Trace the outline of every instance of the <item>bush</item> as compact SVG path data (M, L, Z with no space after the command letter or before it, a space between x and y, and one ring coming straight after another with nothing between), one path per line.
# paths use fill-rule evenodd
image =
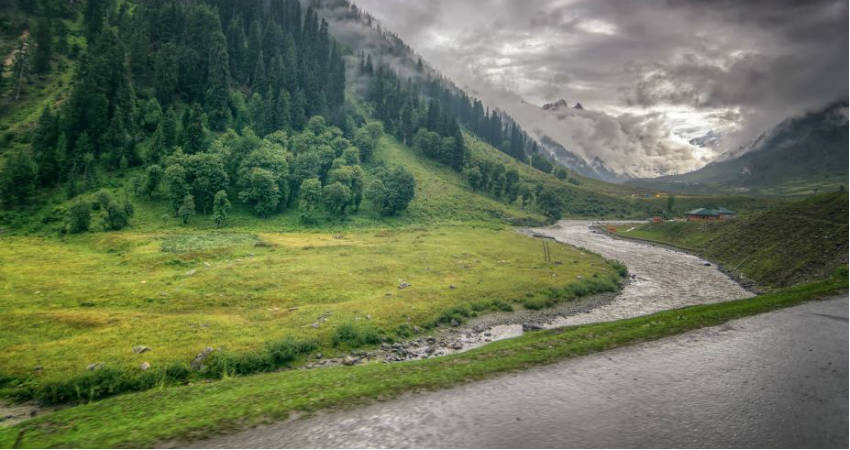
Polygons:
M346 345L351 348L355 348L367 345L375 345L380 344L383 340L381 330L371 325L357 325L350 323L345 323L336 328L332 337L333 346Z
M412 174L402 167L397 167L388 171L382 169L375 172L376 180L369 186L366 195L381 213L382 215L389 216L395 215L407 208L409 203L413 198L415 194L415 180Z
M174 363L162 368L153 368L146 371L124 370L112 367L103 367L74 376L65 380L40 383L32 379L25 381L0 376L0 384L4 394L18 401L35 400L45 404L58 404L74 402L87 402L123 393L149 389L158 385L181 384L192 379L194 372L184 363ZM243 375L271 371L288 364L301 355L311 352L317 345L315 341L287 338L270 342L262 349L251 353L213 352L204 363L204 370L199 375L208 378L219 378L232 375Z
M68 231L71 233L81 233L89 230L91 219L91 206L89 203L80 201L71 207L68 212Z
M317 347L317 342L310 340L299 340L291 338L284 339L267 343L266 350L270 355L273 363L279 366L286 364L296 359L298 355L306 354L312 351Z
M469 306L463 305L459 305L446 310L433 320L425 325L430 328L436 327L442 324L451 324L453 321L457 323L462 323L468 318L477 315L474 311L471 310Z

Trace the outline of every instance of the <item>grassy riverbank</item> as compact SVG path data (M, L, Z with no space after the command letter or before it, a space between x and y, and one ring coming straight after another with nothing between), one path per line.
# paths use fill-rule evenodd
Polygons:
M615 234L623 237L640 239L673 246L698 254L723 266L725 270L752 280L765 287L782 287L826 277L839 266L847 263L848 241L848 193L831 193L814 196L803 200L787 203L731 221L711 223L669 222L645 224L634 227L619 227Z
M195 439L219 433L231 432L257 424L284 419L297 412L309 412L324 408L350 407L371 401L389 398L410 390L443 388L509 371L519 370L568 358L664 337L691 330L720 324L726 321L794 305L848 289L846 265L829 279L792 287L749 299L689 307L626 320L529 333L519 338L495 343L469 352L435 359L386 365L380 364L296 371L232 378L210 383L169 387L120 396L60 411L0 430L0 447L144 447L170 440Z
M159 384L153 375L109 389L91 386L95 371L85 370L92 363L136 377L141 374L140 364L149 363L151 373L174 372L166 381L185 381L189 363L205 347L220 348L234 355L260 351L272 343L288 339L312 342L311 348L330 356L360 345L407 337L418 327L424 329L452 319L446 312L456 311L458 320L477 312L569 298L569 286L616 291L620 275L616 268L595 254L564 245L552 245L552 263L544 262L540 242L504 227L443 226L343 233L109 233L80 236L64 241L33 237L9 237L0 250L4 288L1 292L0 372L13 380L4 382L7 396L54 402L83 400ZM370 338L339 341L340 327L357 328ZM136 346L150 347L150 351L134 352Z

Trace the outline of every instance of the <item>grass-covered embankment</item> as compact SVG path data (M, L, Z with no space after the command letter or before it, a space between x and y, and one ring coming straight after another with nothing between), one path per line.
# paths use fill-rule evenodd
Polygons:
M829 193L779 205L765 211L743 216L734 221L710 223L684 222L670 222L645 224L628 231L630 227L618 227L616 234L623 237L636 238L682 248L722 265L724 269L736 275L740 274L765 287L787 286L826 277L839 266L847 263L848 243L848 193Z
M435 359L386 365L381 364L286 372L228 379L214 383L156 389L112 398L64 410L0 430L0 447L146 447L166 440L199 438L217 433L230 432L264 422L284 419L295 412L314 411L323 408L352 406L376 399L385 399L410 390L443 388L508 371L519 370L572 357L655 339L797 304L847 289L847 267L828 279L784 289L757 297L716 304L695 306L624 320L530 333L519 338L498 342L468 352Z
M4 287L0 294L0 373L6 377L2 391L16 399L34 398L51 403L84 400L198 377L186 371L193 358L208 346L232 355L254 355L226 363L226 372L243 374L273 369L314 351L331 356L352 348L410 336L416 331L493 310L542 305L594 292L616 289L621 276L616 267L595 254L562 245L551 246L553 263L544 262L540 242L502 226L481 227L447 225L430 228L406 228L340 233L247 233L241 232L149 233L95 233L59 239L18 236L5 237L0 248L0 274ZM266 350L294 338L300 351L286 350L284 359ZM353 338L340 337L339 328L354 325L359 334ZM137 345L151 348L143 353L133 352ZM92 363L101 367L97 370L86 370ZM146 362L151 366L145 372L139 367Z

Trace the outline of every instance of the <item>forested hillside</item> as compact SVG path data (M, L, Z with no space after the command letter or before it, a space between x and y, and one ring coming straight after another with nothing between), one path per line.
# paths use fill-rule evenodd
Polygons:
M4 225L77 234L92 229L119 230L133 223L139 212L149 222L153 211L184 226L199 221L224 227L245 213L261 218L283 216L304 225L336 222L350 216L389 217L402 214L417 194L416 168L394 156L387 159L373 156L384 131L419 154L453 170L464 182L461 187L504 204L509 217L632 214L642 209L614 197L578 187L585 181L537 154L536 145L508 116L488 109L417 60L412 71L389 64L391 53L372 54L333 39L328 22L312 7L304 8L298 0L232 0L121 2L104 0L70 3L60 0L42 0L9 4L3 15L3 44L10 57L3 73L1 127L3 131L0 176ZM531 173L489 156L495 147L519 163L532 165ZM485 144L483 153L469 150L469 135ZM481 209L491 208L482 197L472 196ZM349 8L359 21L369 17ZM590 198L590 202L568 203L575 198Z

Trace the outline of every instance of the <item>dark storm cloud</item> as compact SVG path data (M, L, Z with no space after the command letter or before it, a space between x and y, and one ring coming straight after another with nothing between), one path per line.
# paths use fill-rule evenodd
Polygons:
M507 110L529 129L539 129L588 159L601 155L626 158L615 164L632 174L680 171L700 166L725 149L699 149L688 146L686 138L714 129L726 135L725 147L740 145L785 118L847 96L848 13L846 1L737 1L727 0L691 1L539 0L525 1L495 0L358 0L358 4L378 18L430 61L432 65L491 104ZM563 97L571 103L578 101L598 114L590 123L588 117L560 119L543 114L523 101L539 105ZM621 146L618 154L606 155L611 142ZM659 156L659 152L675 155L668 161ZM590 126L600 128L590 134Z

